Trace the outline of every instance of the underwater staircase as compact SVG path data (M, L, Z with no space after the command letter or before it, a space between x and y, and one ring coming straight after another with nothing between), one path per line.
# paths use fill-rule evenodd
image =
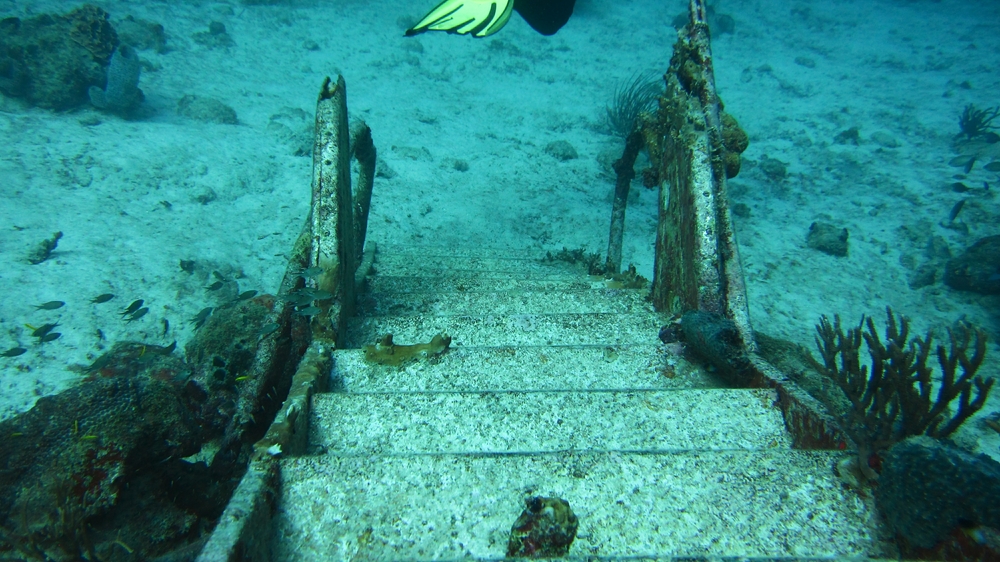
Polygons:
M871 506L843 486L831 469L843 452L793 450L770 389L725 389L658 340L659 328L667 321L646 302L648 291L613 288L604 279L588 277L579 267L520 252L399 246L380 250L375 269L348 332L348 348L334 352L334 392L314 395L307 455L281 459L281 493L274 521L273 552L277 561L504 559L511 527L530 496L558 496L568 501L580 521L570 558L722 556L825 558L866 555L873 547ZM442 331L453 337L451 348L443 356L398 367L367 363L362 348L391 333L396 344L424 343Z

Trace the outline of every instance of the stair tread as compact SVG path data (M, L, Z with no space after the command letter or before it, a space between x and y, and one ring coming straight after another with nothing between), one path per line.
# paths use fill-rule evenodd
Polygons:
M399 275L395 276L379 274L368 278L366 282L367 294L380 296L394 294L421 293L441 294L460 293L530 291L577 291L615 288L615 284L598 277L575 275L553 274L544 275L502 274L492 276L466 271L455 271L448 273L430 276L414 275Z
M390 316L404 316L426 314L475 315L488 311L493 315L525 315L549 313L608 313L653 312L652 305L645 300L649 291L599 288L589 289L505 291L458 291L442 293L434 292L426 293L420 292L369 294L359 298L358 315L364 317Z
M499 256L493 255L461 256L438 254L390 254L386 253L377 255L375 263L380 274L395 275L450 275L456 272L482 273L491 276L508 275L533 277L540 275L579 276L587 271L581 266L559 261L545 261L541 255L527 256Z
M599 277L586 276L579 265L545 260L545 251L498 248L382 246L366 291L359 296L359 316L349 322L344 349L334 352L334 392L314 396L310 417L310 456L281 458L281 496L274 521L276 561L503 559L511 526L532 494L568 499L581 523L570 554L586 558L699 556L776 557L846 557L878 552L872 501L844 487L831 468L849 452L793 450L772 389L721 389L718 381L659 340L659 328L668 321L645 300L649 289L628 290ZM425 343L442 331L453 338L447 353L396 367L370 364L362 348L391 333L396 344Z
M332 393L315 396L309 443L337 453L391 454L402 453L535 452L582 449L617 450L724 449L759 449L791 446L791 440L785 431L780 410L773 407L775 392L764 389L718 389L678 391L656 390L538 391L394 393Z
M664 322L658 313L643 311L627 313L573 313L502 315L485 314L475 315L421 315L363 318L352 319L349 324L345 347L357 348L376 343L387 333L392 334L398 344L428 342L435 333L445 332L452 336L452 346L551 345L618 345L632 343L657 344L659 329Z
M400 560L503 559L510 528L530 494L566 498L579 519L579 529L569 554L581 556L838 556L862 555L872 549L873 534L870 507L856 493L844 489L829 467L844 453L784 450L755 451L687 451L670 454L587 452L514 455L314 456L282 459L282 496L275 522L278 541L275 560L322 560L337 559Z
M337 387L348 392L500 390L532 389L537 390L623 388L715 388L721 385L701 368L681 356L671 354L665 345L657 343L608 346L527 346L455 347L434 361L416 361L400 367L377 365L366 360L361 349L345 349L335 351L334 379Z

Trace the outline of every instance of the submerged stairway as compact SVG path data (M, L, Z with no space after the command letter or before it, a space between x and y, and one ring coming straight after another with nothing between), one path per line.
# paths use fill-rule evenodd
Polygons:
M779 556L813 557L862 556L874 549L872 510L855 492L843 489L831 467L844 453L793 450L769 389L724 389L657 339L664 320L644 299L649 290L616 289L572 266L514 252L395 247L381 250L347 337L349 349L335 351L333 392L315 395L311 419L309 455L281 460L281 493L274 522L275 561L503 559L511 526L532 494L567 499L580 522L570 557ZM368 364L361 349L391 332L397 344L424 343L442 331L452 336L451 350L438 358L395 367Z

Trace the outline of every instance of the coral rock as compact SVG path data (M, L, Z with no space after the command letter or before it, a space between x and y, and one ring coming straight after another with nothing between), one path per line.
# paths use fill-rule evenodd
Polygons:
M108 19L108 14L95 6L86 5L64 15L43 14L29 19L9 18L0 21L0 91L12 97L21 97L32 105L57 110L71 109L85 103L89 86L102 84L104 80L104 69L118 43L118 38Z
M512 527L508 543L507 557L547 558L565 556L575 538L578 526L578 520L566 500L559 498L550 498L535 496L526 500L526 507Z

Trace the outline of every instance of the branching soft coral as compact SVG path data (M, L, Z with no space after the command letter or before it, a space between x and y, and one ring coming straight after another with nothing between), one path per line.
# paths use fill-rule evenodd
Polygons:
M868 465L872 455L909 436L921 434L936 438L947 438L967 419L982 407L994 382L974 375L985 359L986 335L982 330L963 324L949 331L950 347L940 343L934 349L931 335L909 339L909 320L900 316L898 322L892 311L887 308L888 319L884 343L880 338L871 317L865 317L857 327L844 332L838 316L832 322L824 315L817 327L816 340L823 364L816 363L820 372L838 385L850 404L849 410L840 414L843 428L859 448L859 467L868 479L877 479L877 473ZM936 352L941 371L936 398L932 397L931 367L926 363L932 351ZM860 357L862 340L866 344L871 360L870 365L863 363ZM957 397L957 411L953 413L948 408Z

